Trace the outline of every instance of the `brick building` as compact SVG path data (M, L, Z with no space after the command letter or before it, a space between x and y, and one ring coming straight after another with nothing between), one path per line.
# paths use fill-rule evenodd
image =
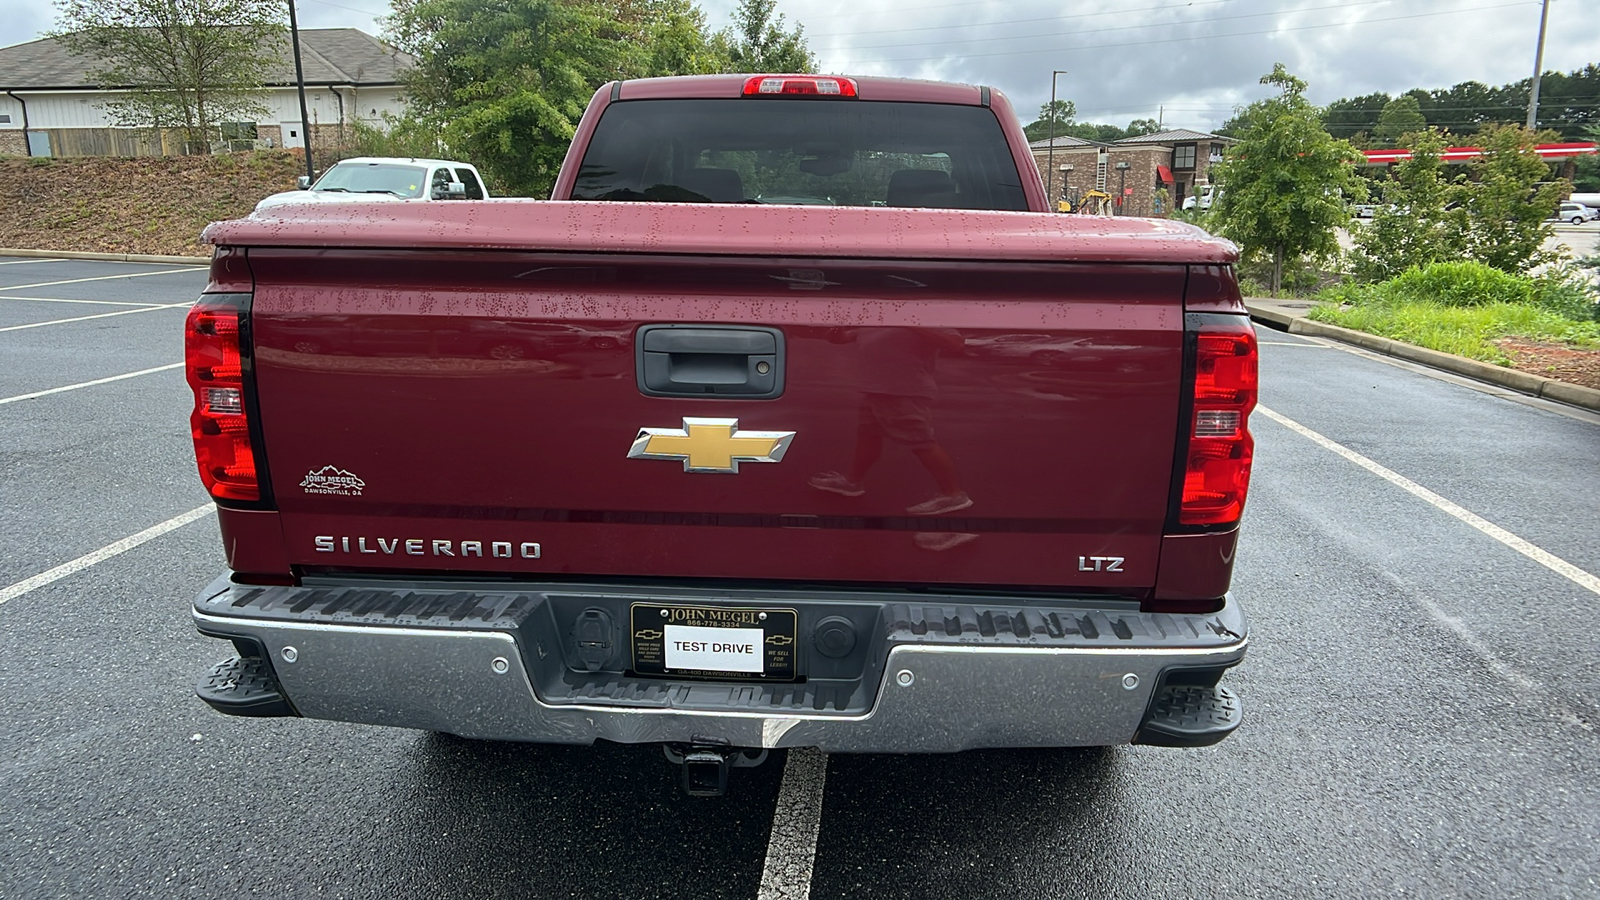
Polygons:
M1113 196L1117 214L1145 216L1164 216L1196 192L1196 185L1208 184L1210 166L1221 160L1225 147L1236 141L1223 136L1181 129L1122 139L1108 144L1065 136L1033 142L1030 149L1053 200L1067 200L1077 209L1079 199L1097 186L1099 166L1103 155L1105 167L1105 190ZM1158 191L1165 187L1168 197L1168 208L1158 209Z

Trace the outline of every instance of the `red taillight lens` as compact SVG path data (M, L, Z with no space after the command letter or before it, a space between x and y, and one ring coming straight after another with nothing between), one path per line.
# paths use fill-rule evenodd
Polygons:
M260 491L244 399L239 308L203 298L188 313L185 338L186 374L196 400L191 425L200 475L207 490L217 499L260 500Z
M742 92L744 96L812 95L822 97L857 97L857 84L853 79L837 77L802 75L767 75L751 77L746 81Z
M1179 521L1190 526L1233 523L1241 517L1248 487L1254 443L1248 429L1248 416L1256 404L1258 387L1258 351L1253 327L1242 321L1237 324L1204 324L1198 331L1192 419L1190 425Z

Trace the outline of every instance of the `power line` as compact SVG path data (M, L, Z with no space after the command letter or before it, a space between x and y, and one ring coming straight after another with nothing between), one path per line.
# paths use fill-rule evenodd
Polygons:
M1272 34L1335 27L1345 27L1424 18L1529 5L1524 1L1400 16L1368 19L1356 22L1334 23L1287 27L1245 32L1200 35L1156 40L1046 48L1035 50L1017 50L977 54L961 54L955 58L962 59L1100 50L1121 47L1132 47ZM851 59L850 64L938 61L952 58L950 54L936 56L883 58L879 59Z
M311 2L320 5L332 7L364 14L377 18L387 14L381 11L375 11L347 6L336 3L329 2L329 0L305 0L305 2Z
M1186 21L1132 25L1028 35L973 38L945 41L940 44L964 44L1092 34L1166 27L1175 27L1226 21L1277 16L1287 14L1284 10L1208 18L1202 21ZM1357 0L1357 2L1342 3L1296 9L1293 13L1320 11L1390 3L1394 0ZM912 44L860 45L852 46L851 50L878 49L917 46ZM1018 24L1023 22L1048 21L1048 18L1013 22L978 23L964 26L968 28Z
M1080 115L1112 113L1162 104L1170 111L1203 113L1230 111L1244 104L1239 103L1203 106L1180 107L1158 100L1145 103L1133 102L1116 106L1093 108L1079 110ZM1524 110L1523 102L1519 101L1509 101L1505 104L1489 106L1435 106L1419 107L1419 112L1425 114L1447 112L1474 112L1497 113L1509 110ZM1600 108L1600 102L1551 102L1545 96L1541 100L1541 109L1575 109ZM1364 114L1371 111L1367 108L1347 108L1341 112L1348 114ZM1326 112L1332 104L1322 106Z
M981 25L1004 25L1086 18L1173 9L1180 9L1231 2L1233 0L1196 0L1196 2L1181 3L1130 9L1116 9L1097 12L983 23L975 23ZM875 34L893 34L935 30L964 29L974 27L974 23L962 23L951 25L927 26L912 28L806 34L807 39ZM913 11L944 8L935 6L909 9L896 9L897 14ZM991 0L977 0L985 5L989 5ZM974 5L968 2L949 6Z

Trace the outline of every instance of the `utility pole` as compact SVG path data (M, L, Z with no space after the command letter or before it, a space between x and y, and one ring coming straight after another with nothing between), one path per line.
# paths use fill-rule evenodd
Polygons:
M1549 0L1543 0L1542 5L1541 16L1530 95L1526 127L1531 130L1536 129L1538 103L1542 70L1542 55L1545 38Z
M306 98L295 4L295 0L289 0L289 10L291 26L291 38L302 126L301 130L307 175L310 180L315 181L315 174L312 158L312 147Z
M1057 201L1053 188L1055 169L1053 162L1056 112L1056 93L1057 79L1060 74L1067 74L1067 70L1052 70L1052 82L1051 99L1048 113L1050 121L1047 154L1047 200L1050 210L1054 211L1057 207Z

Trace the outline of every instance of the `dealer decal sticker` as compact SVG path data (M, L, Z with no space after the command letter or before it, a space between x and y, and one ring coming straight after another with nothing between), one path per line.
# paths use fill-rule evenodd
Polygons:
M360 496L365 486L365 482L352 473L330 465L308 473L300 484L306 494L325 494L351 496Z

